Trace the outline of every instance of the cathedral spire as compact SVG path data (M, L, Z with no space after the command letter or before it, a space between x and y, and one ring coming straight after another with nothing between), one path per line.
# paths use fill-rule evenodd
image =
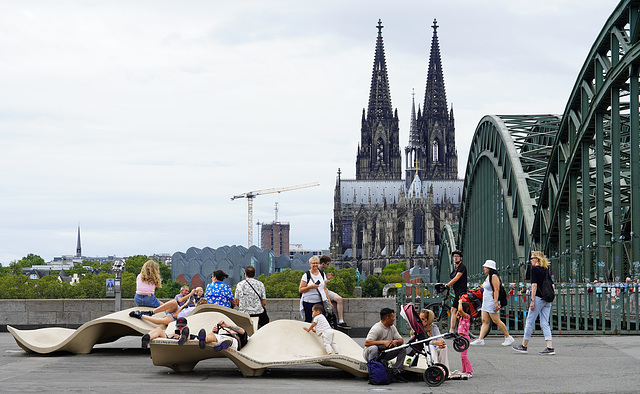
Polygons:
M399 143L399 122L397 111L393 111L391 101L390 90L382 34L382 23L379 19L377 26L378 31L374 59L368 107L363 113L361 129L361 138L356 161L356 179L400 180L402 176L401 171L402 161Z
M438 26L435 18L432 26L433 31L428 72L425 95L423 115L428 118L442 116L446 117L448 112L446 96L439 44L437 33Z
M80 227L78 226L77 242L76 253L76 257L80 257L82 256L81 247L80 231Z
M391 100L386 63L382 33L383 26L380 19L377 26L378 32L372 75L367 116L370 120L377 119L389 119L393 118L393 114Z
M420 139L419 137L417 123L415 104L415 92L412 88L412 101L411 112L410 127L410 131L409 146L415 147L419 146Z

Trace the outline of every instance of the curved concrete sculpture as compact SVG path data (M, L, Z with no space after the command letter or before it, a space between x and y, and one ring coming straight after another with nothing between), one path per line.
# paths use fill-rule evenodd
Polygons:
M334 355L326 354L321 338L317 334L305 332L302 327L308 327L309 323L291 320L278 320L267 324L250 337L247 345L239 351L229 349L218 352L214 351L211 343L203 349L199 348L197 340L190 340L182 346L178 345L176 340L164 339L154 339L150 344L152 358L154 365L167 367L179 372L191 371L199 361L211 358L227 357L235 363L244 376L261 376L268 367L298 365L316 363L341 369L359 377L368 377L367 365L363 357L363 348L347 335L337 330L334 339L338 345L340 354ZM197 333L200 328L204 328L208 331L221 320L234 324L229 318L215 312L208 312L189 316L189 326L191 333ZM167 332L173 328L173 323L168 326Z
M56 327L31 330L20 330L7 325L8 330L13 336L19 346L26 351L44 354L60 351L64 351L77 354L89 354L95 344L108 343L125 336L140 336L152 330L158 326L149 322L128 316L131 310L152 310L152 308L144 307L135 307L117 312L95 319L84 324L77 329L70 329ZM194 309L188 317L189 321L195 315L205 312L215 312L229 316L239 326L243 328L251 335L254 331L254 325L249 315L218 305L201 305Z

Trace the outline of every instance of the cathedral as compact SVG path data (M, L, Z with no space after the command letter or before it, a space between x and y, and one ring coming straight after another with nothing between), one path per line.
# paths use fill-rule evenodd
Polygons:
M356 179L342 179L340 169L337 175L334 198L334 218L331 224L331 258L338 264L356 266L362 274L380 273L385 265L405 261L409 268L418 267L429 270L434 279L441 231L444 225L458 222L464 180L459 180L453 109L448 109L436 24L434 20L426 87L423 106L416 111L415 96L412 104L409 141L404 150L404 180L402 176L402 155L399 138L399 120L397 110L393 110L382 36L382 24L379 20L368 106L362 113L360 141L356 158Z

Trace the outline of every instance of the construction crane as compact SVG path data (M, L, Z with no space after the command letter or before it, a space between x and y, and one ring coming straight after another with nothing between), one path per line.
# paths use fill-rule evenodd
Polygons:
M313 183L305 184L286 187L266 189L254 191L247 192L242 194L231 197L232 201L236 199L242 198L246 198L248 202L248 249L253 243L253 200L256 196L261 195L267 194L278 193L312 187L319 186L319 183L315 182Z

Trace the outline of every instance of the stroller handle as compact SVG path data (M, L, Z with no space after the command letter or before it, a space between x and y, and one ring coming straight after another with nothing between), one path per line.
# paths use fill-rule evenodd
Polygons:
M459 350L458 349L459 346L455 346L455 341L460 341L462 337L462 341L467 341L466 349L468 348L468 341L464 337L457 333L448 332L448 333L430 337L425 339L410 341L401 345L388 349L383 350L385 351L380 352L377 358L379 362L387 353L397 351L397 350L417 345L428 343L435 340L444 339L454 339L454 349L457 351L464 351L465 349Z

